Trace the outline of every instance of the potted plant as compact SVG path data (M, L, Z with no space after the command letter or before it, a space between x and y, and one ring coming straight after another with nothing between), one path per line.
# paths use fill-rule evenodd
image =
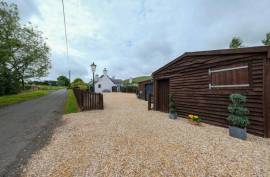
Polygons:
M228 106L228 110L230 113L228 117L229 129L229 134L230 136L244 140L246 139L247 135L246 128L249 124L249 121L247 116L249 112L249 111L244 105L246 102L246 96L244 96L240 94L231 94L230 97L230 99L232 103Z
M169 96L169 118L172 119L177 119L176 105L174 99L173 101L173 96L171 93Z
M191 124L196 125L200 125L201 119L198 115L195 115L191 114L187 116L191 119L189 119Z

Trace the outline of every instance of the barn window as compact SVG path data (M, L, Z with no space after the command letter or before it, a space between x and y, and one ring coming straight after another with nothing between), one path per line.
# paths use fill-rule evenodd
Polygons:
M98 88L101 88L101 84L98 84Z
M234 66L222 68L215 68L213 69L209 68L209 76L210 78L209 89L214 88L233 88L248 87L250 86L249 82L249 78L248 65L244 65L240 66Z

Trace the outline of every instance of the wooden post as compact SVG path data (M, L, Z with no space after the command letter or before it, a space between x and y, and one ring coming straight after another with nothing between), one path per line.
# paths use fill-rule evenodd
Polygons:
M100 94L101 104L101 109L104 109L103 100L103 96L104 95Z
M80 103L81 111L84 111L84 97L83 92L79 92L80 94L79 93L80 97Z
M150 94L149 93L147 100L148 98L148 110L151 110L151 99L152 95Z
M265 60L264 65L264 81L263 79L264 86L263 93L264 91L264 96L263 100L264 104L264 110L265 128L265 137L270 137L270 51L268 51L268 56Z

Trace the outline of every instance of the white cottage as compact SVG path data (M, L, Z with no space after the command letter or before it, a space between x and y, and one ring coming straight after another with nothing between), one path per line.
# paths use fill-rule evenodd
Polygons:
M96 93L109 92L116 91L114 92L119 92L122 84L122 80L118 79L110 78L107 73L108 73L106 67L103 71L103 75L97 78L95 84L95 91Z

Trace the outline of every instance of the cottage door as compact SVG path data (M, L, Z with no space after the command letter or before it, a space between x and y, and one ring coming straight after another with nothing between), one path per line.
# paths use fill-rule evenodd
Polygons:
M157 110L164 112L169 112L169 80L167 79L161 79L163 80L158 80L157 85L158 86L157 89Z

